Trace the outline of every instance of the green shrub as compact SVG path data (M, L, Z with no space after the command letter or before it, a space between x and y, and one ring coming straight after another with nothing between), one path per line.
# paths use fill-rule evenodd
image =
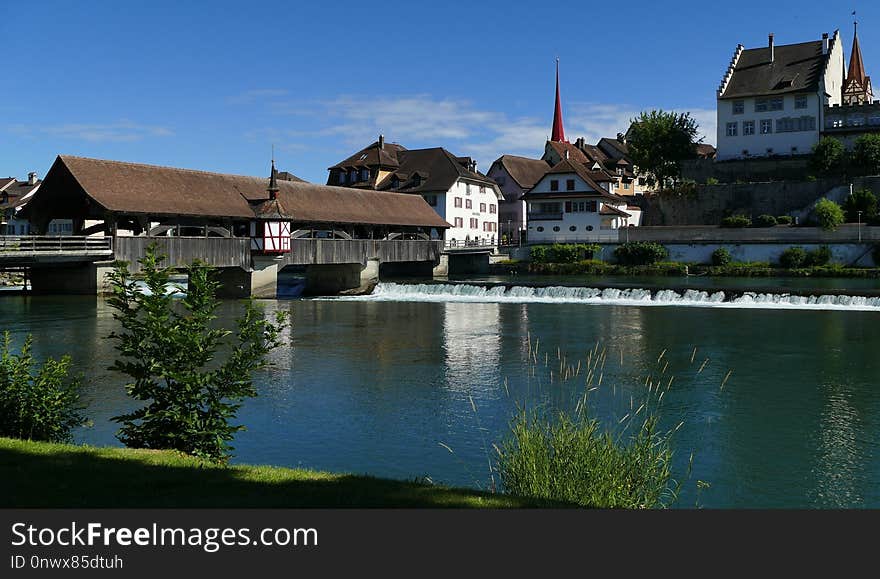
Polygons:
M532 246L530 249L530 259L532 263L548 263L548 246Z
M824 230L830 231L835 229L844 223L845 219L843 211L837 203L826 198L823 198L816 203L813 212L819 226Z
M837 138L827 136L820 139L813 147L810 163L811 168L817 173L824 176L834 175L838 175L844 172L847 159L847 154L843 145Z
M851 223L855 223L859 221L863 223L870 223L877 217L878 211L878 199L870 189L863 188L855 191L847 197L842 206L847 222Z
M8 331L4 333L0 359L0 436L30 440L53 442L68 442L71 438L71 430L86 423L78 405L80 384L78 379L70 376L71 358L67 355L56 361L50 357L39 368L31 353L33 338L29 334L18 354L11 352L11 338Z
M778 225L790 225L794 222L792 216L788 215L782 215L775 218Z
M621 265L648 265L664 260L668 255L668 250L659 243L639 241L640 242L629 242L619 245L614 251L615 258Z
M751 226L751 219L745 216L739 215L734 215L723 218L720 223L720 226L726 228L742 228Z
M554 420L521 413L512 422L510 437L500 445L497 466L505 491L515 495L540 498L599 508L650 508L664 505L664 500L671 495L671 443L669 434L658 434L656 418L646 419L640 429L626 440L603 428L596 420L584 418L573 419L564 414Z
M755 227L772 227L777 225L777 220L774 216L766 214L758 216L755 221Z
M281 343L279 337L286 324L286 313L280 311L272 324L253 301L247 301L235 333L215 326L218 284L211 268L197 262L189 268L189 282L185 298L177 300L166 292L171 270L159 266L163 258L152 244L141 261L141 274L131 275L126 262L117 262L110 276L112 295L108 303L115 310L114 317L121 325L123 332L111 334L120 357L111 368L131 378L126 387L128 394L147 406L112 419L123 424L117 436L126 446L154 449L172 449L218 462L228 460L232 448L229 443L243 426L231 424L243 400L256 395L252 374L268 365L266 355ZM144 282L149 292L142 292L137 281ZM222 360L215 357L221 347L224 353Z
M706 179L706 185L716 185L720 184L718 179L713 177L710 177Z
M827 246L822 246L814 250L807 252L806 258L804 262L804 266L811 267L824 266L830 263L832 256L831 249Z
M726 266L732 262L732 257L728 249L722 247L714 250L711 256L711 262L713 266Z
M795 246L784 250L780 256L779 261L780 265L788 269L793 269L801 267L806 263L807 257L807 252L801 247Z

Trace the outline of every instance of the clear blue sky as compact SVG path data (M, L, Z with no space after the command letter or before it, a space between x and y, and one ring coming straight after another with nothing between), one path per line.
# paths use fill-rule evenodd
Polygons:
M772 31L779 45L821 38L821 32L841 29L848 59L852 37L851 10L858 10L860 37L868 74L880 75L880 6L861 0L836 8L834 3L806 0L799 2L657 2L646 0L595 3L358 1L288 2L168 2L160 0L121 2L0 0L5 81L0 96L0 176L44 175L59 153L253 175L267 175L271 143L276 145L277 166L311 181L324 182L327 168L374 140L379 133L410 148L443 146L456 154L474 156L483 170L502 153L539 156L553 120L554 58L560 56L565 128L569 141L583 135L590 141L622 131L641 109L659 108L692 111L714 144L715 90L737 43L762 47Z

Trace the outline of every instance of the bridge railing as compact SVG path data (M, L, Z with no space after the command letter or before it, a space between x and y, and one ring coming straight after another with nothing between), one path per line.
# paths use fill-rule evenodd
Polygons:
M58 236L0 236L0 256L40 255L53 254L70 254L79 255L112 254L112 237Z

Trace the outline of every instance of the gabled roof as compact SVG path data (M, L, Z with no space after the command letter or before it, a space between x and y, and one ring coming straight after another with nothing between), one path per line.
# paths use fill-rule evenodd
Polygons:
M425 149L402 150L397 153L399 168L392 174L391 178L385 180L379 188L409 193L427 193L432 192L445 193L460 179L497 189L497 184L491 179L482 173L468 169L465 165L467 158L459 158L443 148L438 147ZM392 188L392 182L395 174L400 182L399 188ZM420 177L417 185L413 178L417 173Z
M279 180L299 182L306 182L306 181L289 172L285 171L276 172L276 178Z
M628 160L628 147L626 143L614 138L601 138L597 145L605 154L612 158L617 159L623 158Z
M502 155L493 164L500 164L521 189L529 189L535 185L540 178L550 170L549 164L543 160L511 155Z
M8 177L6 178L0 178L0 191L2 191L7 187L12 184L17 182L17 179L13 177Z
M623 217L631 217L631 214L625 211L621 210L614 206L606 204L603 204L599 211L600 215L615 215Z
M329 170L368 167L379 167L393 169L399 167L398 153L407 149L396 143L383 142L381 148L378 140L377 140L341 162L329 168Z
M573 162L569 159L563 159L548 171L546 175L557 174L577 174L594 191L590 192L578 191L574 192L570 191L558 191L543 193L545 192L538 193L533 191L534 188L523 195L524 199L559 197L559 198L577 196L599 196L610 201L617 203L626 203L626 200L619 196L609 192L595 181L590 171L581 163L577 162Z
M244 219L265 218L287 218L300 222L337 223L358 223L376 225L399 225L429 227L450 227L421 197L327 186L297 181L277 180L277 202L268 199L266 178L224 174L193 170L62 155L58 157L37 192L23 210L25 214L51 211L56 201L61 201L66 208L99 216L105 211L127 214L140 214L160 217L175 216ZM76 197L75 190L81 191L86 198Z
M783 94L794 92L817 92L830 50L827 55L822 53L822 40L795 44L774 46L774 57L771 63L769 46L743 50L736 62L730 79L719 98L724 99Z
M587 156L574 144L566 142L551 141L546 142L545 149L548 147L554 150L562 160L566 160L566 150L569 154L569 159L583 163L588 162Z

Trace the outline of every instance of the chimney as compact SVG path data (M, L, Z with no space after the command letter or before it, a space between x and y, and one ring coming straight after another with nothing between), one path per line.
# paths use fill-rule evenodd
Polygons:
M380 134L378 140L378 147L380 150L384 150L384 135Z
M624 144L626 143L626 137L624 133L617 133L617 141Z
M823 33L822 38L822 51L823 55L827 55L829 50L829 34L827 33Z
M770 62L773 63L775 59L774 35L775 34L771 33L770 33L768 38L769 42Z
M579 149L583 149L585 146L585 141L584 137L580 137L576 140L575 144Z
M29 173L28 174L28 185L35 185L37 182L37 173L35 172L31 172Z

